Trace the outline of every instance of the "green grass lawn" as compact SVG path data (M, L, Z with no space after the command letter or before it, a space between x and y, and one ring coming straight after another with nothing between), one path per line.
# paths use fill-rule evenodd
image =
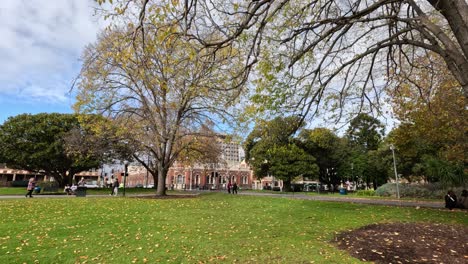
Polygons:
M354 204L229 195L220 193L210 193L191 199L146 199L106 197L98 198L48 199L0 199L0 212L2 220L0 226L0 263L278 263L361 263L344 252L335 248L330 242L338 232L378 222L411 222L416 221L468 225L468 219L465 212L458 211L389 207Z

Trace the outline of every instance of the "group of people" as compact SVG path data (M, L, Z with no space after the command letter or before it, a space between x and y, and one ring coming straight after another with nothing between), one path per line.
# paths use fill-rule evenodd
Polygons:
M105 177L104 182L104 183L106 187L111 189L111 191L110 195L113 196L117 196L118 193L119 183L118 179L113 176L110 177L112 178Z
M228 193L237 194L238 188L237 183L235 182L232 184L230 180L227 185L227 187Z
M457 197L454 192L450 190L445 196L445 207L451 210L455 208L466 209L468 209L468 192L467 190L463 190L461 194L459 200Z

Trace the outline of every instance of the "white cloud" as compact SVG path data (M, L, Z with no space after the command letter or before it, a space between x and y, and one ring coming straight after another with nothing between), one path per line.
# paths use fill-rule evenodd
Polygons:
M103 23L93 16L95 4L94 0L3 0L0 6L0 34L1 38L0 43L0 98L6 96L14 96L28 100L52 100L56 102L69 103L67 97L73 78L78 74L80 67L79 58L85 45L94 41L97 33Z

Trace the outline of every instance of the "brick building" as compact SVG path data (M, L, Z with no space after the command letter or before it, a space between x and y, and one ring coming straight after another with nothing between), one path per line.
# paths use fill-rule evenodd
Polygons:
M229 181L237 183L240 188L251 189L253 181L253 172L245 162L229 162L226 164L198 164L194 166L180 166L177 164L170 168L166 181L166 186L170 189L184 190L201 189L226 189L226 186Z

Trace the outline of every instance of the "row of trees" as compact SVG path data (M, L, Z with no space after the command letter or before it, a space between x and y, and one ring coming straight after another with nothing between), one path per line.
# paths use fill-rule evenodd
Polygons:
M377 161L389 153L377 152L383 144L383 127L377 119L365 114L360 114L352 120L349 128L344 137L339 137L332 130L325 128L305 129L300 117L288 117L284 118L278 117L270 121L261 121L248 136L244 146L246 151L246 156L253 168L257 177L272 175L279 179L283 180L287 189L293 179L299 176L334 186L346 181L359 182L364 183L368 186L379 186L387 181L387 171L390 167L387 160Z
M359 114L352 120L345 134L341 138L328 128L305 129L299 117L278 117L269 121L260 121L247 138L245 144L246 156L253 168L257 177L272 175L279 179L283 180L287 189L293 179L300 176L310 180L315 180L334 186L347 181L353 182L361 186L371 186L375 188L387 182L389 178L394 178L393 161L390 145L396 145L397 157L396 161L399 175L410 182L415 181L439 182L446 186L463 186L468 182L464 168L464 156L459 156L450 160L445 156L441 155L456 145L465 144L462 138L453 145L440 143L441 138L448 139L443 135L439 135L435 139L421 134L428 131L426 127L417 127L406 123L396 128L385 137L384 127L379 120L366 114ZM432 127L429 133L436 133L444 128ZM456 128L451 128L452 133L457 133Z
M409 181L424 180L431 182L441 182L447 185L461 186L467 183L464 168L464 155L456 151L465 144L462 132L453 127L428 127L423 124L429 122L426 107L419 110L415 110L411 113L419 117L426 115L424 120L414 118L415 124L406 123L396 128L384 138L384 128L379 120L365 114L360 114L352 120L344 136L340 137L327 128L306 129L299 117L278 117L268 121L259 121L245 141L246 159L253 169L257 178L272 175L281 180L288 186L295 177L299 176L320 181L332 185L336 185L347 180L376 187L386 182L388 178L393 178L392 159L389 144L395 144L397 148L397 161L399 174ZM122 160L144 160L134 143L129 144L130 137L124 134L108 120L94 115L60 114L41 114L33 115L25 114L10 118L0 126L0 161L7 163L10 167L44 173L53 177L62 185L70 183L74 173L100 167L104 163L113 159ZM205 136L196 137L191 142L191 149L187 148L181 153L179 161L189 164L197 163L218 163L221 150L215 140L206 135L215 136L210 127L204 126L200 134ZM433 139L423 133L437 135ZM454 139L456 133L458 133L458 141ZM440 133L447 132L449 137Z

